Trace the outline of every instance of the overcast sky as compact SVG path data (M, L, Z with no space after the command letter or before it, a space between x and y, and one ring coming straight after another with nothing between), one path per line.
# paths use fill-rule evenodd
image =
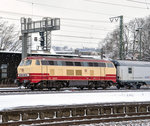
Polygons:
M20 17L30 17L34 20L40 20L44 17L57 17L61 19L61 30L52 32L52 44L53 46L57 45L62 46L67 45L74 48L77 47L92 47L97 48L98 44L97 43L101 42L104 37L116 27L119 25L119 21L110 23L109 17L124 15L124 24L135 18L149 16L150 10L150 0L0 0L0 16L4 18L4 20L15 23L20 28Z

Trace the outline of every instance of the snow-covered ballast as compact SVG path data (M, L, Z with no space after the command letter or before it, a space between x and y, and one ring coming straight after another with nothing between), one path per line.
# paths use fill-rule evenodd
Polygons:
M150 84L150 62L138 61L132 61L120 60L116 60L112 62L115 64L117 71L117 88L124 87L130 88L133 87L138 89L143 85L145 85Z

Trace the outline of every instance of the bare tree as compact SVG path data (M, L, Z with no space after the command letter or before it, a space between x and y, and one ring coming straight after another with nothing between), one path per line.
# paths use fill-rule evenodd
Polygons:
M20 32L19 31L15 31L15 29L16 29L14 24L8 25L8 22L1 21L0 24L0 50L13 51L19 51L21 47L21 42L19 40L19 36Z
M141 55L143 60L150 60L150 24L150 17L145 18L147 19L141 18L140 18L132 20L128 23L124 25L124 35L123 39L125 50L124 49L125 58L128 59L128 58L131 59L137 60L139 59L140 51L141 50L142 55ZM106 55L110 58L117 59L119 58L119 49L120 45L119 40L119 28L118 28L113 31L113 32L108 34L104 40L102 42L106 44L103 46L103 50L104 50Z

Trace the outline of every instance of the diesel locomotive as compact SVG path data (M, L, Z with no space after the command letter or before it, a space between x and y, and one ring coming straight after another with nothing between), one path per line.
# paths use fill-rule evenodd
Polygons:
M18 72L17 83L31 89L31 90L38 89L48 88L50 90L53 88L57 88L55 89L60 90L60 88L67 87L76 87L81 89L85 88L89 88L90 89L94 88L96 89L100 87L104 89L108 88L116 83L116 69L113 63L114 62L103 60L90 59L82 58L70 58L52 57L36 56L32 56L26 58L22 60L17 69Z

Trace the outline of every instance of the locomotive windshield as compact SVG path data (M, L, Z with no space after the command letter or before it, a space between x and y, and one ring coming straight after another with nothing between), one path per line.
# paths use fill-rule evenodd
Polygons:
M19 65L19 66L23 66L24 64L24 60L22 60Z
M24 65L26 66L31 65L32 61L33 60L26 60Z
M26 66L31 65L32 61L33 60L22 60L20 64L18 65L21 66Z

